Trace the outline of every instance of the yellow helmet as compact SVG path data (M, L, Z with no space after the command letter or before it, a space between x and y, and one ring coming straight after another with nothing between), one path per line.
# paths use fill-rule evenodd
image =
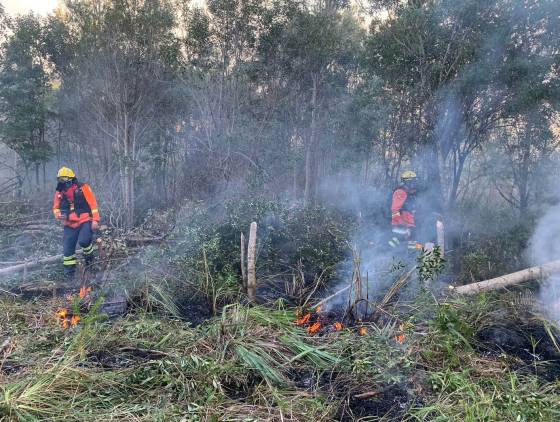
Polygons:
M76 177L74 171L67 167L63 167L59 169L57 176L57 178L64 177L70 178L74 178Z
M406 171L401 174L401 180L404 181L409 180L416 179L417 175L414 171Z

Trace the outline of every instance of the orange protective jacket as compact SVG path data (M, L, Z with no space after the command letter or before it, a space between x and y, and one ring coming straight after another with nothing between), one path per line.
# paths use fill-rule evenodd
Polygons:
M402 226L411 228L415 228L415 213L414 206L408 192L403 188L398 188L393 192L391 208L392 216L391 222L392 226Z
M82 224L89 221L93 221L100 222L100 217L96 197L88 184L81 184L76 187L73 196L71 200L65 192L56 191L54 196L53 207L53 213L56 219L65 218L64 225L73 228L77 228ZM89 208L87 211L82 210L78 213L75 209L75 205L74 200L77 195L82 195ZM67 216L62 215L61 207L66 199L69 203L69 212Z

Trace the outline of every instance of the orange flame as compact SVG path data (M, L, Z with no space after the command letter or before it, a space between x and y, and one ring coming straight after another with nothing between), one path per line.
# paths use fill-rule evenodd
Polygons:
M395 337L395 341L400 344L403 344L405 340L404 327L405 329L404 324L401 323L399 326L400 334L396 335Z
M314 334L318 332L321 328L321 324L320 322L316 322L308 328L308 333L310 334Z
M64 319L68 316L68 310L66 309L61 309L57 310L56 314L59 318Z
M337 321L334 325L335 330L338 331L342 330L344 327L342 323L338 322Z
M71 326L73 327L77 326L77 325L80 321L81 320L80 316L76 315L73 315L70 321Z
M308 313L301 318L297 320L296 319L296 324L300 326L306 325L310 320L312 314Z
M68 309L62 308L58 310L57 309L56 315L60 320L61 325L65 329L67 329L71 327L76 327L81 320L81 317L78 315L74 315L70 316L70 313Z
M365 327L359 327L358 332L358 333L360 336L364 336L367 332L367 328Z
M90 287L86 287L85 285L80 288L79 295L80 299L83 299L88 296L88 295L92 290L92 288Z

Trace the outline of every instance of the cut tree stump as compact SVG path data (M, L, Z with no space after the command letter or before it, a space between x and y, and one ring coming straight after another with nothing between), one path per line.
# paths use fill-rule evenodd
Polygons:
M450 290L459 294L473 294L500 289L506 287L519 284L528 281L542 279L556 272L560 272L560 260L533 267L516 272L491 279L458 287L450 286Z
M250 228L250 232L248 241L247 262L247 292L249 301L254 302L256 298L256 252L257 230L257 223L252 221Z
M240 240L240 260L241 268L242 280L243 288L246 292L247 290L247 270L246 266L245 249L246 246L245 237L243 233L241 231Z

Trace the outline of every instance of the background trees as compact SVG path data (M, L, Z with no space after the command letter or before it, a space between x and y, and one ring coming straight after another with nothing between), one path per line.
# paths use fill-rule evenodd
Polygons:
M31 15L11 19L4 33L0 81L1 139L22 162L21 179L35 171L35 178L21 182L37 189L42 164L48 176L62 163L76 167L82 176L98 186L110 223L128 229L139 222L148 208L168 208L184 199L211 200L231 195L256 194L314 205L350 179L357 194L372 186L381 191L391 190L402 168L416 168L430 191L434 207L452 217L461 233L464 205L483 194L498 206L524 216L532 212L532 206L548 196L543 188L550 173L542 170L554 160L558 139L558 3L551 0L512 1L500 0L373 2L317 1L289 0L208 0L204 7L187 1L149 0L71 0L47 19Z
M16 176L20 184L27 171L33 169L35 173L35 178L32 183L38 188L40 181L40 166L49 160L51 152L51 145L46 137L47 121L51 99L51 95L47 70L48 65L42 58L42 44L43 36L41 22L32 15L17 17L9 26L13 32L3 45L2 58L2 71L0 75L0 113L1 117L0 136L3 142L16 153L19 160L26 172L18 171Z

